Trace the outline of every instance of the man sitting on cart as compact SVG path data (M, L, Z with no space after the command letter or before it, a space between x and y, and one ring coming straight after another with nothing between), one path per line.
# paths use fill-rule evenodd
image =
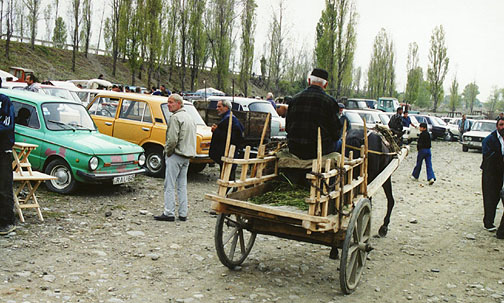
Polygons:
M308 81L309 87L294 96L292 100L289 104L286 120L286 127L289 151L301 159L313 159L317 157L317 146L318 130L319 126L321 130L322 148L322 154L324 155L335 151L336 143L341 135L340 134L341 125L338 117L339 109L337 101L332 97L325 93L328 83L328 72L323 69L315 68L308 77Z

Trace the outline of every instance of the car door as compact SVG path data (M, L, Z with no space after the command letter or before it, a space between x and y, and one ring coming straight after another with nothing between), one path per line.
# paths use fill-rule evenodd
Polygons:
M97 127L100 133L107 134L105 135L113 136L114 124L117 115L117 111L119 104L119 99L117 98L102 96L97 96L93 101L88 107L88 111Z
M113 137L123 139L133 143L141 145L146 140L150 137L153 126L153 122L149 103L144 101L123 99L121 103L118 119L116 119L113 132Z
M13 103L15 111L15 141L18 142L33 144L38 145L38 147L30 153L29 161L34 169L40 169L43 165L42 155L45 153L41 153L43 141L45 136L43 128L41 126L40 117L38 113L37 108L34 104L22 102L13 99Z

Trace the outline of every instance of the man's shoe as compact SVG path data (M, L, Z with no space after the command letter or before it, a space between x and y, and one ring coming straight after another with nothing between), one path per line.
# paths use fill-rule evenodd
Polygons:
M499 227L499 231L498 229L496 233L496 238L499 239L504 239L504 230L501 230Z
M410 179L414 181L418 181L418 179L413 176L410 176Z
M497 229L496 227L492 225L493 226L488 227L484 227L484 229L490 232L493 232L497 230Z
M6 226L0 227L0 235L4 236L7 235L12 232L16 230L16 226L12 224Z
M430 179L429 181L429 185L433 185L435 181L434 179Z
M182 221L186 221L187 219L187 217L179 216L179 220Z
M154 219L160 221L168 221L172 222L175 221L175 217L171 216L166 216L164 213L158 216L154 216Z

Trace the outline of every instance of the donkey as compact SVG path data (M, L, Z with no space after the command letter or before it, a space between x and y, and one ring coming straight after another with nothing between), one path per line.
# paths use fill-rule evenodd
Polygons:
M368 153L368 184L372 182L387 166L392 161L393 156L389 154L390 150L384 143L381 136L372 131L368 136L368 149L372 151L383 153L383 154ZM395 203L393 195L391 178L390 176L382 186L384 190L387 200L387 212L382 225L379 229L378 233L380 237L386 237L388 230L388 226L390 222L390 217ZM352 129L347 132L346 139L346 144L356 147L359 147L364 144L364 130ZM360 150L354 150L354 157L360 157ZM349 149L346 149L345 155L348 157Z

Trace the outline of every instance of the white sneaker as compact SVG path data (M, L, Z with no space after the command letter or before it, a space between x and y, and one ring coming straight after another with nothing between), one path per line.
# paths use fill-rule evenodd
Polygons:
M410 179L414 181L418 181L418 179L413 176L410 176Z
M430 179L429 181L429 185L433 185L435 181L434 179Z

